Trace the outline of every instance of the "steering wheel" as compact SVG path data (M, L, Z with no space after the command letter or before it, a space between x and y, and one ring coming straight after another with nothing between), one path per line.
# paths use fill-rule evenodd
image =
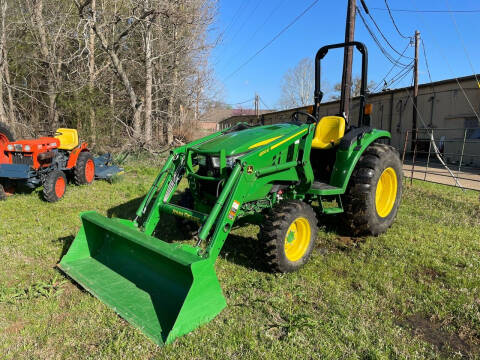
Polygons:
M293 122L300 122L298 118L299 115L303 115L307 116L307 120L306 123L309 124L315 123L317 122L317 118L313 115L307 112L303 111L297 111L292 114L291 118Z

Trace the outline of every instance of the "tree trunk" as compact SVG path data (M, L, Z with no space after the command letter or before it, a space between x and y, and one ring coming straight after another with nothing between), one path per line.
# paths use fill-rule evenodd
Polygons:
M10 122L10 124L14 124L16 122L16 118L14 108L14 104L13 95L10 86L11 85L10 78L8 63L6 58L5 57L4 72L5 80L7 93L8 101L8 114Z
M103 48L107 53L110 57L115 70L119 78L124 86L129 98L130 106L133 112L133 127L134 133L133 135L135 140L140 141L141 139L141 116L143 105L141 101L139 101L137 96L133 88L126 72L117 54L113 48L109 45L103 33L98 30L97 25L94 28L96 34L100 41Z
M91 140L92 144L95 144L96 140L95 108L93 102L93 95L95 83L95 34L94 29L96 18L96 0L91 0L92 18L89 25L89 30L88 59L89 77L88 88L90 100L90 109L89 120L90 126Z
M43 62L46 64L48 70L46 75L47 81L48 105L48 117L51 124L56 128L58 124L58 116L56 108L56 100L55 77L56 70L51 58L48 46L47 37L43 15L43 0L35 0L33 3L33 22L38 34L40 42L39 47Z
M152 87L153 77L152 54L152 33L151 24L147 24L146 32L145 37L145 75L146 79L145 86L145 113L144 111L145 119L145 141L147 145L151 145L152 141Z
M6 55L6 42L5 25L5 21L7 6L7 1L3 0L1 2L1 27L0 46L0 121L7 124L9 123L5 108L3 93L4 85L3 77L1 76L4 72L5 65L7 60Z
M178 75L178 62L177 55L175 51L176 44L177 30L174 24L173 38L174 50L173 54L172 69L172 77L171 86L172 86L169 97L168 104L168 111L166 129L165 127L167 145L173 144L173 127L175 120L175 113L176 109L175 105Z

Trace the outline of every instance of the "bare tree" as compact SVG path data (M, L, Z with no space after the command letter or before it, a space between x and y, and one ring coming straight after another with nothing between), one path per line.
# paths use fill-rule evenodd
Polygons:
M314 70L313 61L308 58L304 58L293 68L287 70L282 79L281 88L281 93L279 103L280 107L285 109L311 105L313 102L314 80Z
M191 121L199 119L213 93L211 87L214 82L208 59L213 44L208 35L208 30L216 16L217 0L0 0L0 121L19 123L29 135L41 130L52 130L57 126L76 127L83 137L88 136L97 147L108 142L122 146L138 145L151 147L162 142L172 144L175 137L183 138L182 132L194 126Z
M4 73L7 60L6 51L6 39L5 26L7 6L7 1L3 0L0 3L0 17L1 15L0 24L0 32L1 30L0 39L0 75ZM0 121L7 124L10 122L7 116L5 108L4 99L4 84L3 79L0 83Z
M88 89L89 97L92 98L95 86L96 71L95 70L95 31L94 29L96 21L96 0L91 0L91 16L89 20L88 52L88 64L89 74ZM90 106L90 112L89 116L91 139L94 144L96 140L95 111L94 106Z
M360 95L361 83L361 79L359 76L355 76L352 82L352 97L355 97ZM334 85L334 89L335 93L331 95L330 99L336 100L340 99L341 85L341 83L338 83ZM367 85L367 91L371 91L371 89L375 88L377 84L373 81L369 81Z
M144 27L145 61L145 111L144 116L145 120L144 124L145 128L145 143L150 146L152 141L152 99L153 77L153 56L152 50L153 42L152 25L156 17L152 16L149 18L147 18ZM147 11L149 8L149 0L144 0L144 11Z

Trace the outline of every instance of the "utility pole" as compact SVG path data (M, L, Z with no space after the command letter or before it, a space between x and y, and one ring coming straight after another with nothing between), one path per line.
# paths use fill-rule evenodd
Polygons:
M255 115L258 119L259 115L259 96L256 92L255 94Z
M344 57L342 77L341 90L341 97L340 112L345 115L346 119L348 120L351 96L352 80L353 47L346 47L344 51ZM356 10L356 0L348 0L348 5L346 18L345 43L354 41L355 26Z
M412 139L415 139L412 143L412 150L415 150L417 139L417 131L418 127L417 123L418 95L418 81L419 73L418 69L419 47L420 33L417 29L415 32L415 47L414 68L413 67L414 74L414 78L413 101L413 105L412 128Z

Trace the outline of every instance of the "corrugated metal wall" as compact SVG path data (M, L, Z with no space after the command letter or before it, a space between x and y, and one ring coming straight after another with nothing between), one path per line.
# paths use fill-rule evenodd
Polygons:
M476 114L480 114L480 89L473 75L465 78L455 79L447 80L429 84L424 84L419 87L418 110L418 128L453 129L458 129L458 137L462 138L465 128L471 128L480 127L480 123ZM403 147L406 131L412 129L413 102L411 98L412 94L412 88L403 88L370 95L367 101L373 104L373 112L371 118L371 125L376 128L388 130L392 133L391 144L401 151ZM251 124L258 124L262 122L268 124L286 122L290 121L291 116L294 111L308 108L301 108L265 114L259 118L252 116L235 116L220 122L220 128L229 127L239 122L247 122ZM339 101L323 103L320 110L321 116L338 114ZM352 102L351 113L353 117L353 125L357 124L358 104L358 98Z

